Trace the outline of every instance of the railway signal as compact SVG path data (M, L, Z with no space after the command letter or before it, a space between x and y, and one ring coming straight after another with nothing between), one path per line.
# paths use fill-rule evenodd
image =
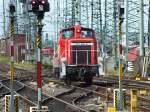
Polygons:
M14 28L14 21L15 15L14 17L15 10L16 12L15 6L13 2L11 2L9 6L10 18L10 27L11 41L11 45L10 49L11 59L10 68L11 74L10 72L11 77L10 75L10 80L11 94L10 103L9 107L11 112L15 112L14 99L15 101L14 96L14 92L13 88L14 80L14 73L15 75L14 70L14 33L15 35Z
M124 1L122 0L118 2L119 17L118 20L119 18L119 37L118 41L119 39L118 46L118 50L119 54L118 52L119 60L119 74L118 72L119 76L119 93L118 102L118 106L117 110L122 111L123 111L123 91L122 86L123 72L123 56L122 51L123 51L122 47L123 49L122 44L122 40L121 42L122 38L122 25L124 18L123 19L124 11Z
M34 13L45 12L49 12L50 9L49 6L48 0L32 0L32 4L31 2L32 6L32 10Z
M42 111L43 110L42 107L42 85L41 70L41 64L42 66L41 58L42 56L41 55L42 39L42 29L43 27L42 20L44 17L45 12L48 12L49 10L49 5L48 0L32 0L32 10L35 15L36 13L37 19L37 34L36 39L37 55L37 80L38 96L38 102L37 107L35 107L38 111Z

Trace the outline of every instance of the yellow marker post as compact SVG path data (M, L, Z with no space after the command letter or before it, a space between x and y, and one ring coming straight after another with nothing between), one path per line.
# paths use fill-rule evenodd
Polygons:
M120 80L124 79L123 78L123 66L124 65L120 64Z
M142 79L140 77L136 77L136 80L139 81Z
M11 99L11 95L5 95L5 112L11 112L10 107L11 101L10 103ZM14 109L14 112L19 112L19 96L18 95L14 95L14 107L13 105Z
M15 112L19 112L19 96L15 96Z
M6 94L5 99L5 112L9 112L9 108L10 104L9 101L10 103L10 96L9 98Z
M146 95L147 93L147 91L143 89L144 90L140 90L140 94L142 95Z
M137 112L137 90L136 89L132 89L131 92L131 102L130 100L131 106L131 112Z
M116 108L114 107L108 107L108 112L116 112Z

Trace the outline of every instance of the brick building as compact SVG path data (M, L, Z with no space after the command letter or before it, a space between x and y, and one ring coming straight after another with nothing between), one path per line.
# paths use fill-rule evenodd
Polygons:
M15 35L14 40L14 56L16 61L20 61L25 60L25 52L26 54L25 50L26 52L25 47L25 43L26 39L25 41L25 35L23 34L17 34L19 35ZM0 39L0 54L3 55L8 56L9 58L10 54L10 40L11 40L9 36L8 38L4 38Z

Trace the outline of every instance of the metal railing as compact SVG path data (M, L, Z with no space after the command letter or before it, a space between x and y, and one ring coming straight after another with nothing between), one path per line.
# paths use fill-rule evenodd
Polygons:
M67 57L67 52L69 55L69 52L72 56L73 63L72 61L72 63L76 65L80 64L84 64L88 65L91 64L91 58L92 54L96 55L97 58L98 54L99 51L95 50L65 50L65 57Z

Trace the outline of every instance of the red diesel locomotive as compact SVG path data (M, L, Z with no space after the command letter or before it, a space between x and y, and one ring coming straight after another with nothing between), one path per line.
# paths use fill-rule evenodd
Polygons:
M80 26L82 25L78 25L65 29L63 29L59 34L58 47L58 51L57 60L59 64L57 65L59 65L58 69L54 69L56 70L55 72L59 74L59 77L65 79L66 83L70 84L72 80L82 80L86 82L87 83L91 83L94 75L98 73L99 65L98 67L97 50L97 44L94 30L88 28L84 28Z

